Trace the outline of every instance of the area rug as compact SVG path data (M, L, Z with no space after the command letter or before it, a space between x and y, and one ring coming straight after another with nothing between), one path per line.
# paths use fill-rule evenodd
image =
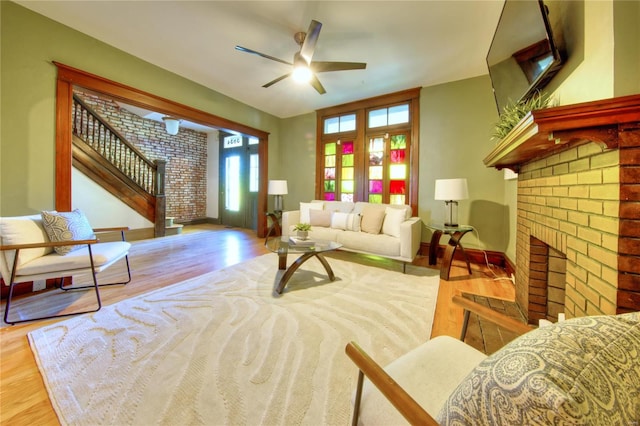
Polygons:
M28 337L56 413L62 424L100 425L348 425L351 413L351 399L357 380L357 369L343 352L348 341L355 341L383 365L428 339L431 331L439 282L438 271L408 265L407 274L334 258L328 259L337 277L334 282L329 281L321 264L315 259L308 260L293 276L282 295L273 295L275 282L283 272L277 270L277 255L268 254L228 268L210 273L108 306L93 314L76 317L32 331Z

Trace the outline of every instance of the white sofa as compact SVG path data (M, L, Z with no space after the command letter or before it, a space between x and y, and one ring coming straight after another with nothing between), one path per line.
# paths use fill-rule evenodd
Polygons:
M282 232L284 236L296 235L295 225L299 223L308 223L312 225L308 235L312 239L317 239L334 241L342 244L342 249L350 251L381 256L405 262L412 262L418 252L420 245L422 230L420 218L411 216L411 206L405 205L375 204L366 202L347 202L314 200L309 203L300 203L300 210L283 212L281 223Z

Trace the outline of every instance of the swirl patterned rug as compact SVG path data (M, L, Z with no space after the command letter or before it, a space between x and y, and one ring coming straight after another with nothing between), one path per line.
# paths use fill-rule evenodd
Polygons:
M158 424L175 425L297 425L348 425L351 412L351 397L356 384L357 370L344 353L346 342L355 340L381 363L385 364L427 339L430 334L439 284L438 271L408 265L406 274L329 257L337 279L331 283L317 259L310 259L294 274L282 296L273 297L274 277L280 276L275 255L269 254L105 307L96 313L77 317L41 328L29 334L30 343L57 415L63 424L146 425ZM355 260L357 255L337 253L337 257Z

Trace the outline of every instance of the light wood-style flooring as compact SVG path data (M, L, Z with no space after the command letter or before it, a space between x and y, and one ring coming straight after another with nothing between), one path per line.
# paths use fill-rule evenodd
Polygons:
M103 306L241 262L269 252L252 231L213 225L186 226L182 234L157 239L134 242L130 254L131 267L133 276L132 282L125 286L107 286L100 289ZM11 326L4 325L0 330L0 425L55 425L59 424L50 402L41 376L37 367L26 336L29 331L58 320L47 320ZM519 313L513 302L515 295L513 284L507 279L495 280L495 274L506 276L496 268L489 269L485 266L472 265L473 274L469 276L463 263L454 262L450 281L441 280L433 328L432 337L444 334L459 337L463 314L461 309L449 303L454 294L467 293L474 295L475 300L517 317ZM514 337L493 326L479 322L472 317L466 342L487 353L492 353ZM29 297L29 307L50 304L59 291L53 290ZM81 309L92 301L89 292L76 298L71 307L67 306L59 309ZM108 275L118 276L121 265L114 265L105 272L103 279L109 279ZM419 256L413 263L419 266L430 267L426 256ZM401 271L401 264L391 265Z

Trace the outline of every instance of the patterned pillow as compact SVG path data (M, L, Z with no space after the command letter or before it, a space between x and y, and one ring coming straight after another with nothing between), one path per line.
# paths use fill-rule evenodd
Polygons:
M577 318L537 329L516 339L480 363L459 385L442 408L437 419L440 424L490 424L494 425L539 424L618 424L622 425L635 424L640 418L640 312L615 316L598 316Z
M51 242L92 239L95 238L94 233L86 217L80 210L76 210L69 212L43 211L42 214L43 226ZM83 246L78 245L73 246L59 246L53 247L57 254L64 255Z
M337 212L333 212L331 218L331 228L338 229L360 232L360 214Z

